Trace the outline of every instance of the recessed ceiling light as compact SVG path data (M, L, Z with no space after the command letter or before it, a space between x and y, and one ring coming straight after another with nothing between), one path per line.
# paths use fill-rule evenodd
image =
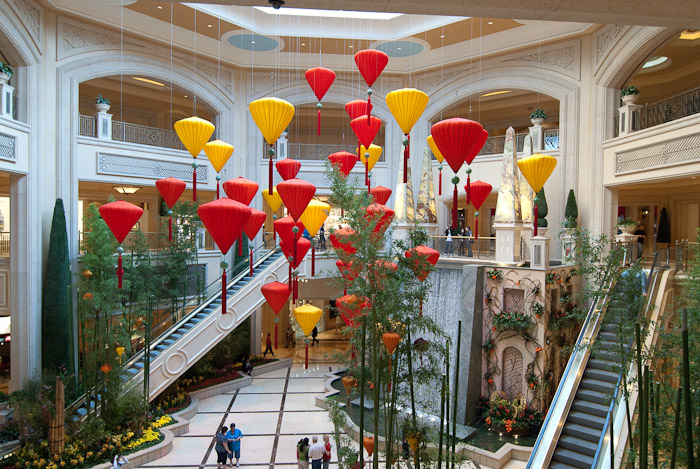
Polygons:
M493 21L489 21L488 24L488 25L492 25L495 23Z
M256 41L252 40L251 39L251 44L256 44Z
M296 8L291 8L275 9L271 7L255 6L254 8L265 13L271 14L295 16L329 17L338 18L372 19L379 20L388 20L404 15L400 13L372 12L360 11L329 10Z
M402 48L400 47L398 47L397 50L402 50Z
M305 43L301 43L301 46L306 46L306 44Z
M159 5L158 7L157 5L157 9L162 10L163 8L163 7Z
M157 81L145 78L139 77L132 77L132 79L143 82L159 86L163 87L166 85L162 83Z
M700 38L700 30L684 30L680 35L679 39L684 40L695 40Z
M653 57L645 63L641 68L645 69L657 66L667 61L668 57L664 56L661 56L657 57Z
M353 45L349 45L349 48L353 48L354 46Z
M440 36L441 38L445 38L445 35L444 34Z
M512 91L510 90L501 90L503 91L499 91L491 92L480 96L482 97L486 97L498 95L502 94L509 93Z
M187 95L182 95L186 98L189 96Z
M210 24L208 24L208 28L212 28L213 26Z

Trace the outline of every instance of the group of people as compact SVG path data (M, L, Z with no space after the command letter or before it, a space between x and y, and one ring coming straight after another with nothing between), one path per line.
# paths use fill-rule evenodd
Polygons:
M453 230L449 225L445 231L445 255L453 256L454 250L453 241L453 236L459 236L458 240L459 256L465 256L465 249L467 257L473 257L472 244L473 238L472 240L473 234L469 226L464 227L459 230Z
M215 450L217 454L217 468L221 469L225 466L228 458L230 468L233 467L233 459L235 456L236 462L236 467L240 466L240 453L242 434L241 430L237 429L235 423L230 423L230 429L223 425L215 437Z
M331 456L331 446L328 434L324 434L322 438L322 442L319 442L317 436L313 436L311 446L309 443L309 438L300 439L297 445L297 453L298 469L309 469L309 462L311 462L311 469L328 469L330 464Z

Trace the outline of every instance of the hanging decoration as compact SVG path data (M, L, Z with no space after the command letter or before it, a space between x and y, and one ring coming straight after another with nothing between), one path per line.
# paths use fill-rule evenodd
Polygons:
M331 208L329 204L316 200L311 200L302 215L300 220L312 239L311 244L312 253L311 268L311 277L315 276L315 245L313 239L325 222L330 213Z
M471 184L471 202L475 209L475 221L474 238L478 240L478 222L479 210L493 189L491 185L485 182L479 180ZM466 185L465 188L466 191Z
M557 163L556 158L548 155L540 154L534 154L517 162L518 166L536 195L541 190L548 179L551 175ZM538 236L538 209L537 204L534 204L534 215L533 219L534 223L534 236Z
M220 190L219 185L221 178L219 174L230 157L233 153L234 147L227 143L220 140L215 140L205 144L204 149L206 155L213 167L217 173L216 179L217 183L217 189L216 198L220 198Z
M280 248L290 263L290 280L292 289L293 301L295 302L298 296L298 278L295 272L292 272L292 269L297 269L301 263L309 249L311 248L311 243L308 239L301 237L291 246L280 239Z
M370 189L370 194L374 199L375 202L382 205L386 205L392 193L391 189L382 186L378 186Z
M266 284L261 287L261 291L263 295L272 309L275 315L275 349L278 349L278 315L282 308L288 300L291 293L291 291L288 285L274 280L273 282Z
M342 229L335 230L330 233L330 238L332 246L337 250L342 250L345 254L350 255L355 254L357 251L352 242L353 237L357 234L355 231L349 228L340 228Z
M341 379L343 386L346 391L347 397L347 407L350 408L350 396L352 391L357 385L357 379L352 376L345 376Z
M322 67L317 67L307 70L305 74L306 79L318 100L319 101L316 106L318 111L317 114L317 135L320 136L321 122L321 113L322 103L320 102L332 84L336 77L336 73L329 69Z
M284 181L277 185L277 189L286 207L289 214L295 222L299 220L304 211L315 194L316 190L315 186L309 182L299 179L292 179ZM296 241L295 239L294 256L296 260Z
M351 120L366 114L367 107L368 103L362 100L354 100L349 102L345 104L345 109ZM371 112L373 106L369 103L369 111ZM361 143L358 138L358 147L360 147ZM357 159L359 160L359 156Z
M363 145L360 146L358 150L359 157L365 168L365 183L371 194L370 181L369 174L372 169L379 160L383 152L383 148L374 144L371 144L368 149Z
M251 215L252 209L246 205L228 198L223 198L201 205L197 210L198 215L206 228L219 248L222 254L226 255L233 243L241 234L243 229ZM226 314L226 291L227 287L226 276L226 269L229 265L224 261L220 263L222 270L222 314Z
M186 188L186 183L178 178L169 177L156 181L156 187L164 201L168 207L168 212L169 220L168 225L169 241L172 241L172 209L175 204Z
M377 203L373 203L366 207L366 213L365 218L370 225L374 224L373 229L373 233L380 237L383 236L386 230L394 219L395 211L383 205Z
M117 249L119 255L118 260L117 274L118 278L118 289L122 289L123 272L122 253L125 251L121 245L125 238L139 219L143 213L143 209L126 201L120 200L103 205L99 207L99 213L117 240L120 245Z
M359 296L352 294L354 295L344 295L336 300L336 305L340 313L341 317L348 327L357 327L360 323L360 318L365 315L370 303L367 297L359 297Z
M403 184L407 183L408 165L408 161L410 157L410 131L424 111L428 103L429 98L427 94L419 90L411 88L404 88L404 89L392 91L386 95L386 104L404 134L404 169L403 173L404 177Z
M341 151L329 155L328 158L332 165L338 169L343 176L347 178L350 173L354 167L358 159L356 155L346 151Z
M279 138L281 134L289 125L294 115L295 110L293 105L286 101L278 98L270 97L272 98L264 98L253 101L249 104L249 110L255 122L269 146L268 152L269 164L269 186L268 193L273 191L273 160L275 153L273 146Z
M361 116L351 120L351 127L360 142L360 144L368 148L371 144L381 127L382 123L380 119L373 116Z
M357 270L353 269L353 260L346 263L344 263L341 259L336 260L336 265L341 275L346 281L344 288L344 295L347 295L347 283L351 284L356 279L359 274Z
M276 186L273 187L272 196L266 188L261 191L263 198L267 203L273 213L277 212L283 203L281 198L276 190Z
M371 458L374 452L375 442L375 440L373 436L369 436L371 437L364 437L363 440L363 445L368 454L368 457Z
M438 251L423 245L405 251L405 258L409 261L409 265L416 276L421 282L425 280L439 259L440 255Z
M290 158L286 158L277 162L275 166L278 172L284 181L295 178L300 170L301 164L299 161Z
M253 181L241 177L237 177L223 183L223 187L225 192L229 198L238 202L244 205L249 205L254 197L259 187L259 185ZM243 256L242 241L242 232L238 240L238 256Z
M388 63L388 55L380 50L374 49L366 49L356 53L354 57L356 64L368 87L367 94L368 96L366 108L366 114L369 118L371 110L371 96L373 93L371 87L385 68Z
M392 362L392 357L393 353L396 349L400 341L400 335L394 332L387 332L382 335L382 340L385 346L387 352L389 356L388 376L391 376ZM389 378L388 385L388 392L391 392L391 381Z
M274 229L279 236L281 241L286 243L287 246L293 246L295 240L299 240L302 236L305 227L302 220L295 222L290 215L274 220L273 225ZM295 231L294 228L298 228Z
M251 215L243 229L244 232L250 241L252 241L262 227L267 215L262 211L255 209L251 209ZM249 256L249 270L250 276L253 276L253 249L252 244L249 247L250 251Z
M433 154L440 164L439 164L438 168L439 172L438 195L442 195L442 174L443 164L444 158L442 154L435 143L432 135L427 137L427 141L431 150Z
M437 147L456 175L451 179L454 185L453 196L453 218L452 229L456 231L458 223L458 192L457 185L459 181L458 172L464 163L470 164L485 142L488 134L478 122L457 117L440 121L432 126L431 133ZM467 186L469 188L469 176ZM469 193L466 198L469 199Z
M310 335L312 331L316 326L322 315L322 310L310 304L304 305L294 309L295 318L306 336ZM306 339L305 360L305 369L308 369L308 338Z
M210 122L195 116L187 118L182 119L174 123L174 128L180 140L195 160L211 137L216 127ZM197 178L196 170L198 166L197 161L192 162L193 172L193 201L197 200L196 190Z

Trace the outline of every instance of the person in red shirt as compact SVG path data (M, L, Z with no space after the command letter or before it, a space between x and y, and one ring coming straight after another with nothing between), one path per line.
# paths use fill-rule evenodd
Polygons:
M269 333L267 334L266 343L266 348L263 356L265 357L269 350L273 357L275 356L273 351L272 348L271 334Z
M331 461L331 445L329 441L329 435L324 433L323 438L323 451L322 464L323 469L329 469L330 459Z

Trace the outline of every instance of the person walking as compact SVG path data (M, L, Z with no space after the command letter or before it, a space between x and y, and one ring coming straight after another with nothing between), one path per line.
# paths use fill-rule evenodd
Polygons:
M312 469L322 469L323 449L323 444L319 442L317 436L313 436L312 440L313 442L309 449L309 458L311 461Z
M468 226L467 225L465 233L466 239L465 241L467 249L467 253L468 257L473 257L472 245L472 241L473 233L470 227Z
M239 459L240 461L240 453L241 445L240 441L242 438L242 433L240 429L237 429L235 423L230 423L230 430L226 434L229 444L230 442L229 461L230 461L229 465L233 467L232 461L234 456L236 459L236 467L240 466Z
M286 347L288 348L295 347L295 343L294 332L291 326L292 325L288 325L286 333Z
M319 236L320 248L321 252L326 250L326 245L325 230L324 225L322 225L319 231Z
M308 469L309 465L309 442L308 438L304 438L299 441L297 447L298 469Z
M453 247L452 229L449 226L445 231L446 240L445 241L445 255L452 255Z
M321 344L317 338L318 334L318 329L319 328L315 327L314 328L312 331L312 342L311 346L315 345L314 344L314 342L319 345Z
M466 238L466 227L465 229L464 227L459 230L458 234L459 238L458 242L459 244L459 256L464 256L465 254Z
M330 462L331 458L331 445L329 439L329 435L324 433L323 438L323 456L322 461L323 469L329 469Z
M227 457L230 453L230 449L228 443L228 439L227 434L228 428L224 425L220 430L215 437L216 444L215 445L215 450L217 454L217 468L220 469L224 468L226 464Z
M638 259L642 257L644 250L644 246L645 242L646 234L644 226L640 224L633 234L638 236L637 241L637 257Z
M110 469L122 469L124 466L129 464L129 460L126 458L120 455L115 455L115 456L112 463L112 468Z
M272 349L272 344L271 335L272 334L268 333L266 339L266 348L263 355L265 357L268 352L268 351L272 354L273 358L275 355Z

